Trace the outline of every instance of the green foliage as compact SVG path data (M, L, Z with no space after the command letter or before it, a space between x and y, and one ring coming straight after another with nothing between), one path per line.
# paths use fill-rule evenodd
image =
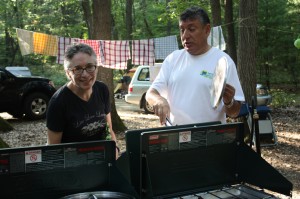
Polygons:
M3 138L0 138L0 148L9 148L9 146L6 142L1 139Z
M0 118L0 132L7 132L13 130L13 127L5 120L1 117Z
M0 32L6 34L0 34L0 48L1 52L0 59L0 64L5 66L10 65L26 65L31 63L28 63L37 61L36 65L48 58L33 55L27 56L28 58L21 56L18 46L16 35L16 28L26 29L26 30L54 35L77 38L81 38L86 34L87 30L83 17L81 5L79 1L75 0L62 1L58 0L22 0L16 1L6 0L2 0L0 10Z
M300 77L299 62L299 53L293 45L294 40L300 32L299 19L300 21L300 1L272 0L259 0L258 21L258 54L258 68L261 72L260 76L260 80L265 79L273 83L283 82L296 84L300 82L299 75Z
M296 104L296 100L295 99L296 95L293 93L287 93L281 89L272 89L271 88L270 93L272 97L272 100L271 105L276 108L281 107L285 107L294 106Z
M65 74L65 72L62 65L55 64L51 65L49 64L45 64L43 65L39 65L31 66L29 67L32 72L33 75L46 77L50 79L54 82L55 87L58 88L65 84L68 80Z
M209 11L210 5L209 1L205 0L172 0L174 1L170 1L169 4L170 11L169 12L171 17L176 18L187 8L193 6L197 6L201 7L207 11L208 13Z

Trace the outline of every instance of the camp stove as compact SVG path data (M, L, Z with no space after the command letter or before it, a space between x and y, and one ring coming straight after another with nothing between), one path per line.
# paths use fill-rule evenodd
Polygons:
M66 199L113 198L117 198L132 199L136 198L136 193L133 188L123 175L119 171L116 166L116 159L115 155L116 147L114 141L90 141L92 142L69 143L60 144L18 148L8 148L0 150L0 198L7 199L57 199L61 198Z
M292 184L274 168L263 159L253 150L243 142L243 124L239 123L221 124L217 122L215 123L195 124L180 126L165 127L149 129L131 130L126 132L127 152L130 167L130 179L132 184L138 193L140 198L153 198L157 199L164 198L193 199L191 198L208 199L252 199L264 198L275 199L276 197L266 192L268 190L289 196L291 196Z

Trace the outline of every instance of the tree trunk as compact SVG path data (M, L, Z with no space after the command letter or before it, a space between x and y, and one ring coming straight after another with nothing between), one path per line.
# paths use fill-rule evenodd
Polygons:
M234 28L233 17L233 4L232 0L226 0L225 7L225 24L227 24L227 43L226 48L229 55L233 60L236 64L237 62L237 56L235 38Z
M238 71L241 82L245 96L247 102L250 103L253 95L256 100L256 58L257 36L257 0L240 0L239 13L240 22L239 26L238 51Z
M167 24L166 31L167 35L171 35L172 25L171 19L169 16L167 20ZM170 9L168 5L171 0L166 0L166 12L169 14L170 13Z
M147 14L146 16L147 11L147 7L146 0L141 0L141 7L143 15L143 19L145 26L145 32L146 30L149 36L150 37L154 37L154 35L149 24L147 20Z
M91 38L91 34L93 31L93 19L90 6L89 1L90 0L82 0L82 5L84 16L85 21L88 29L88 34L89 38Z
M221 23L221 11L220 0L210 0L210 2L212 13L212 26L217 26L221 25L222 21Z
M127 38L128 40L132 40L133 36L132 38L133 24L132 16L133 4L133 0L126 0L126 24Z
M93 28L92 27L91 35L91 39L100 40L110 40L111 38L112 27L111 4L111 0L93 0L92 9L92 22L90 21L91 24ZM102 81L108 86L110 93L111 111L111 115L113 124L113 128L115 132L116 133L120 131L124 131L126 128L118 114L116 110L114 95L113 90L114 92L113 77L113 73L112 69L111 69L100 67L97 79Z

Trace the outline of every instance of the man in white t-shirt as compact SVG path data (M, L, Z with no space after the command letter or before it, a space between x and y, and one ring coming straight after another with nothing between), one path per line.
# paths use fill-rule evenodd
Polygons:
M155 114L159 116L161 124L166 124L166 118L170 119L172 124L175 125L216 121L226 122L226 116L235 117L239 114L241 103L244 99L244 95L240 83L235 64L231 58L224 52L207 44L207 38L210 33L210 21L206 12L202 9L198 7L190 7L180 15L179 25L182 44L185 49L173 51L164 61L158 75L146 94L146 100L153 106ZM218 62L222 57L226 57L228 64L226 84L220 105L215 108L211 105L210 90L215 69Z

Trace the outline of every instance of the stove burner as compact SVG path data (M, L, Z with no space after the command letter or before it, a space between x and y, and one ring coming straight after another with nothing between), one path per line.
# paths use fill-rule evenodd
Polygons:
M60 199L135 199L134 197L123 193L118 192L102 191L98 191L94 192L87 192L74 194L67 196L66 196Z
M259 190L253 189L252 188L245 185L237 185L235 186L223 187L222 189L214 190L206 192L183 196L179 197L175 197L171 199L278 199L272 195L266 193Z

